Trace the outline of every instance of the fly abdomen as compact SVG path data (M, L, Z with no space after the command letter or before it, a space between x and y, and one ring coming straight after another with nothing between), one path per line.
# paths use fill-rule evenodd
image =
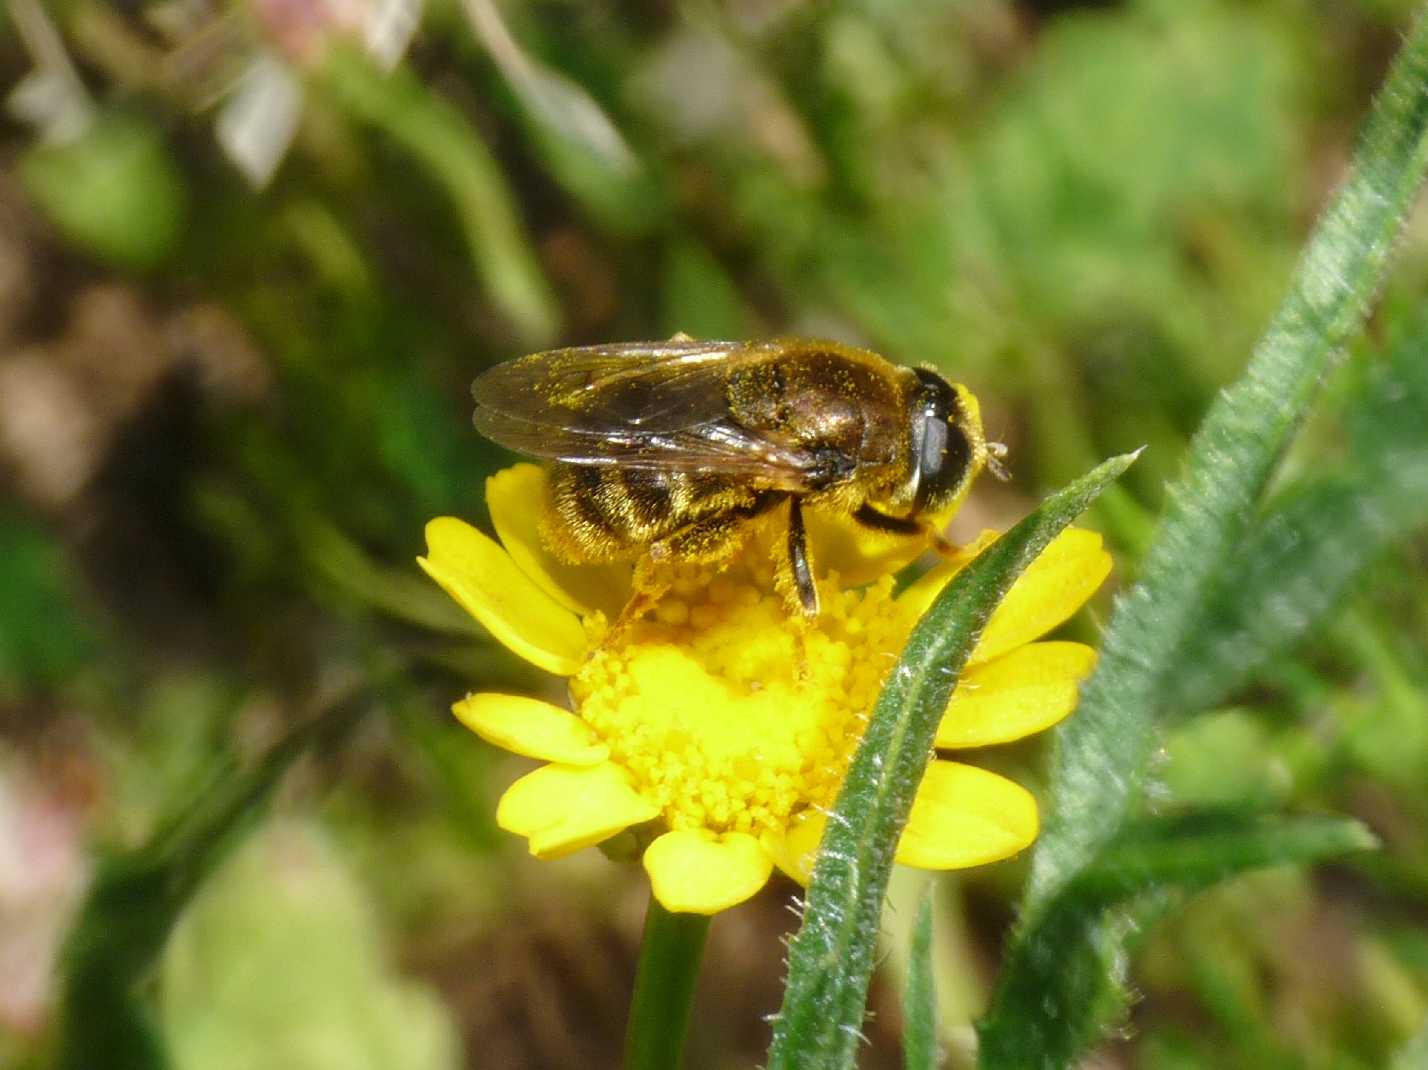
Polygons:
M551 501L544 529L545 538L557 555L572 562L610 561L628 557L652 543L705 516L742 504L748 493L716 473L668 471L631 466L555 464L552 468L549 482Z

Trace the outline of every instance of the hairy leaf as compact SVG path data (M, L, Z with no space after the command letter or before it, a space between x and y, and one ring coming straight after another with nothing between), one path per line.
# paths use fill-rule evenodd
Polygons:
M1223 392L1194 438L1184 476L1169 488L1166 516L1143 565L1140 582L1118 603L1107 633L1097 671L1086 685L1079 712L1058 730L1052 811L1033 858L1031 880L1007 971L982 1031L984 1067L1069 1066L1105 1017L1096 1000L1118 1001L1122 996L1103 983L1124 945L1124 914L1099 908L1081 886L1140 806L1177 656L1200 625L1204 607L1222 570L1251 530L1264 487L1337 353L1362 323L1428 164L1428 22L1420 19L1395 62L1370 118L1351 175L1328 208L1290 282L1289 290L1241 380ZM1048 985L1034 1002L1018 996Z
M1374 846L1375 838L1359 823L1344 819L1309 818L1292 820L1226 813L1146 820L1127 826L1052 902L1050 909L1040 916L1032 938L1018 940L1006 965L991 1011L981 1024L980 1066L1007 1070L1071 1065L1079 1052L1095 1040L1107 1017L1125 1003L1121 981L1125 943L1173 902L1171 894L1199 890L1238 872L1276 864L1311 861Z
M1421 414L1428 411L1428 321L1421 320L1399 340L1385 364L1378 368L1348 416L1354 432L1350 462L1331 475L1320 477L1282 497L1254 527L1213 587L1202 620L1179 653L1165 687L1166 712L1192 713L1210 706L1247 682L1256 669L1286 650L1337 605L1357 575L1394 542L1428 523L1428 423Z
M1361 324L1386 268L1389 254L1428 167L1428 22L1420 20L1394 65L1372 113L1351 176L1326 211L1290 283L1289 290L1240 381L1224 391L1195 436L1184 476L1168 489L1166 516L1144 563L1140 582L1118 605L1105 638L1098 668L1086 687L1078 713L1059 729L1053 808L1034 857L1026 910L1033 919L1060 887L1073 880L1136 807L1156 740L1155 727L1173 660L1198 623L1211 583L1247 532L1267 480L1334 358Z
M880 914L895 849L931 752L936 727L964 664L990 614L1018 576L1059 532L1135 459L1132 454L1107 461L1051 498L977 557L943 591L916 626L899 661L887 679L830 818L809 888L803 925L791 944L789 974L783 1005L775 1023L769 1068L849 1067L853 1064L874 957Z

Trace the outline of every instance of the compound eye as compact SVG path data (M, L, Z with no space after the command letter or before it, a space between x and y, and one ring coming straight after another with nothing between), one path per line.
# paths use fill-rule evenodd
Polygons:
M941 473L945 460L949 429L945 420L928 414L922 420L916 484L917 488L913 505L914 514L922 512L939 487Z
M938 510L955 499L968 481L972 459L972 447L965 432L958 426L939 418L928 418L919 456L919 476L914 511Z
M938 474L943 466L946 452L949 428L945 420L930 417L927 421L922 446L922 455L920 461L920 467L924 478L935 482Z

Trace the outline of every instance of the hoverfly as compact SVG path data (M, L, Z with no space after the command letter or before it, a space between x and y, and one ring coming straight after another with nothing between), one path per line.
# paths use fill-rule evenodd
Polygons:
M924 537L945 547L926 519L962 497L982 467L996 465L1005 448L985 441L975 396L930 370L897 366L870 351L835 342L794 338L763 341L696 341L680 335L671 340L563 348L526 356L491 368L474 381L474 426L493 441L518 452L552 461L543 533L554 555L572 564L637 559L636 601L651 589L650 569L658 562L724 563L742 546L752 520L780 508L787 513L787 540L779 556L786 586L806 617L816 617L819 606L803 518L804 506L840 511L872 529Z

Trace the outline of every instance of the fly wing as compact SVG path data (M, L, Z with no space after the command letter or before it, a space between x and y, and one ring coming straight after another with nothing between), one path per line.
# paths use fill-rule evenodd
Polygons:
M471 390L479 408L531 422L598 433L637 428L649 431L674 431L727 415L724 383L732 367L770 354L772 343L678 340L665 342L631 343L557 349L524 357L491 368L476 379Z
M490 369L473 383L475 427L488 437L512 450L543 458L587 465L611 464L665 470L706 470L741 476L784 489L798 489L817 460L810 452L742 427L729 419L726 383L732 368L776 353L777 343L671 341L559 349L526 357Z

